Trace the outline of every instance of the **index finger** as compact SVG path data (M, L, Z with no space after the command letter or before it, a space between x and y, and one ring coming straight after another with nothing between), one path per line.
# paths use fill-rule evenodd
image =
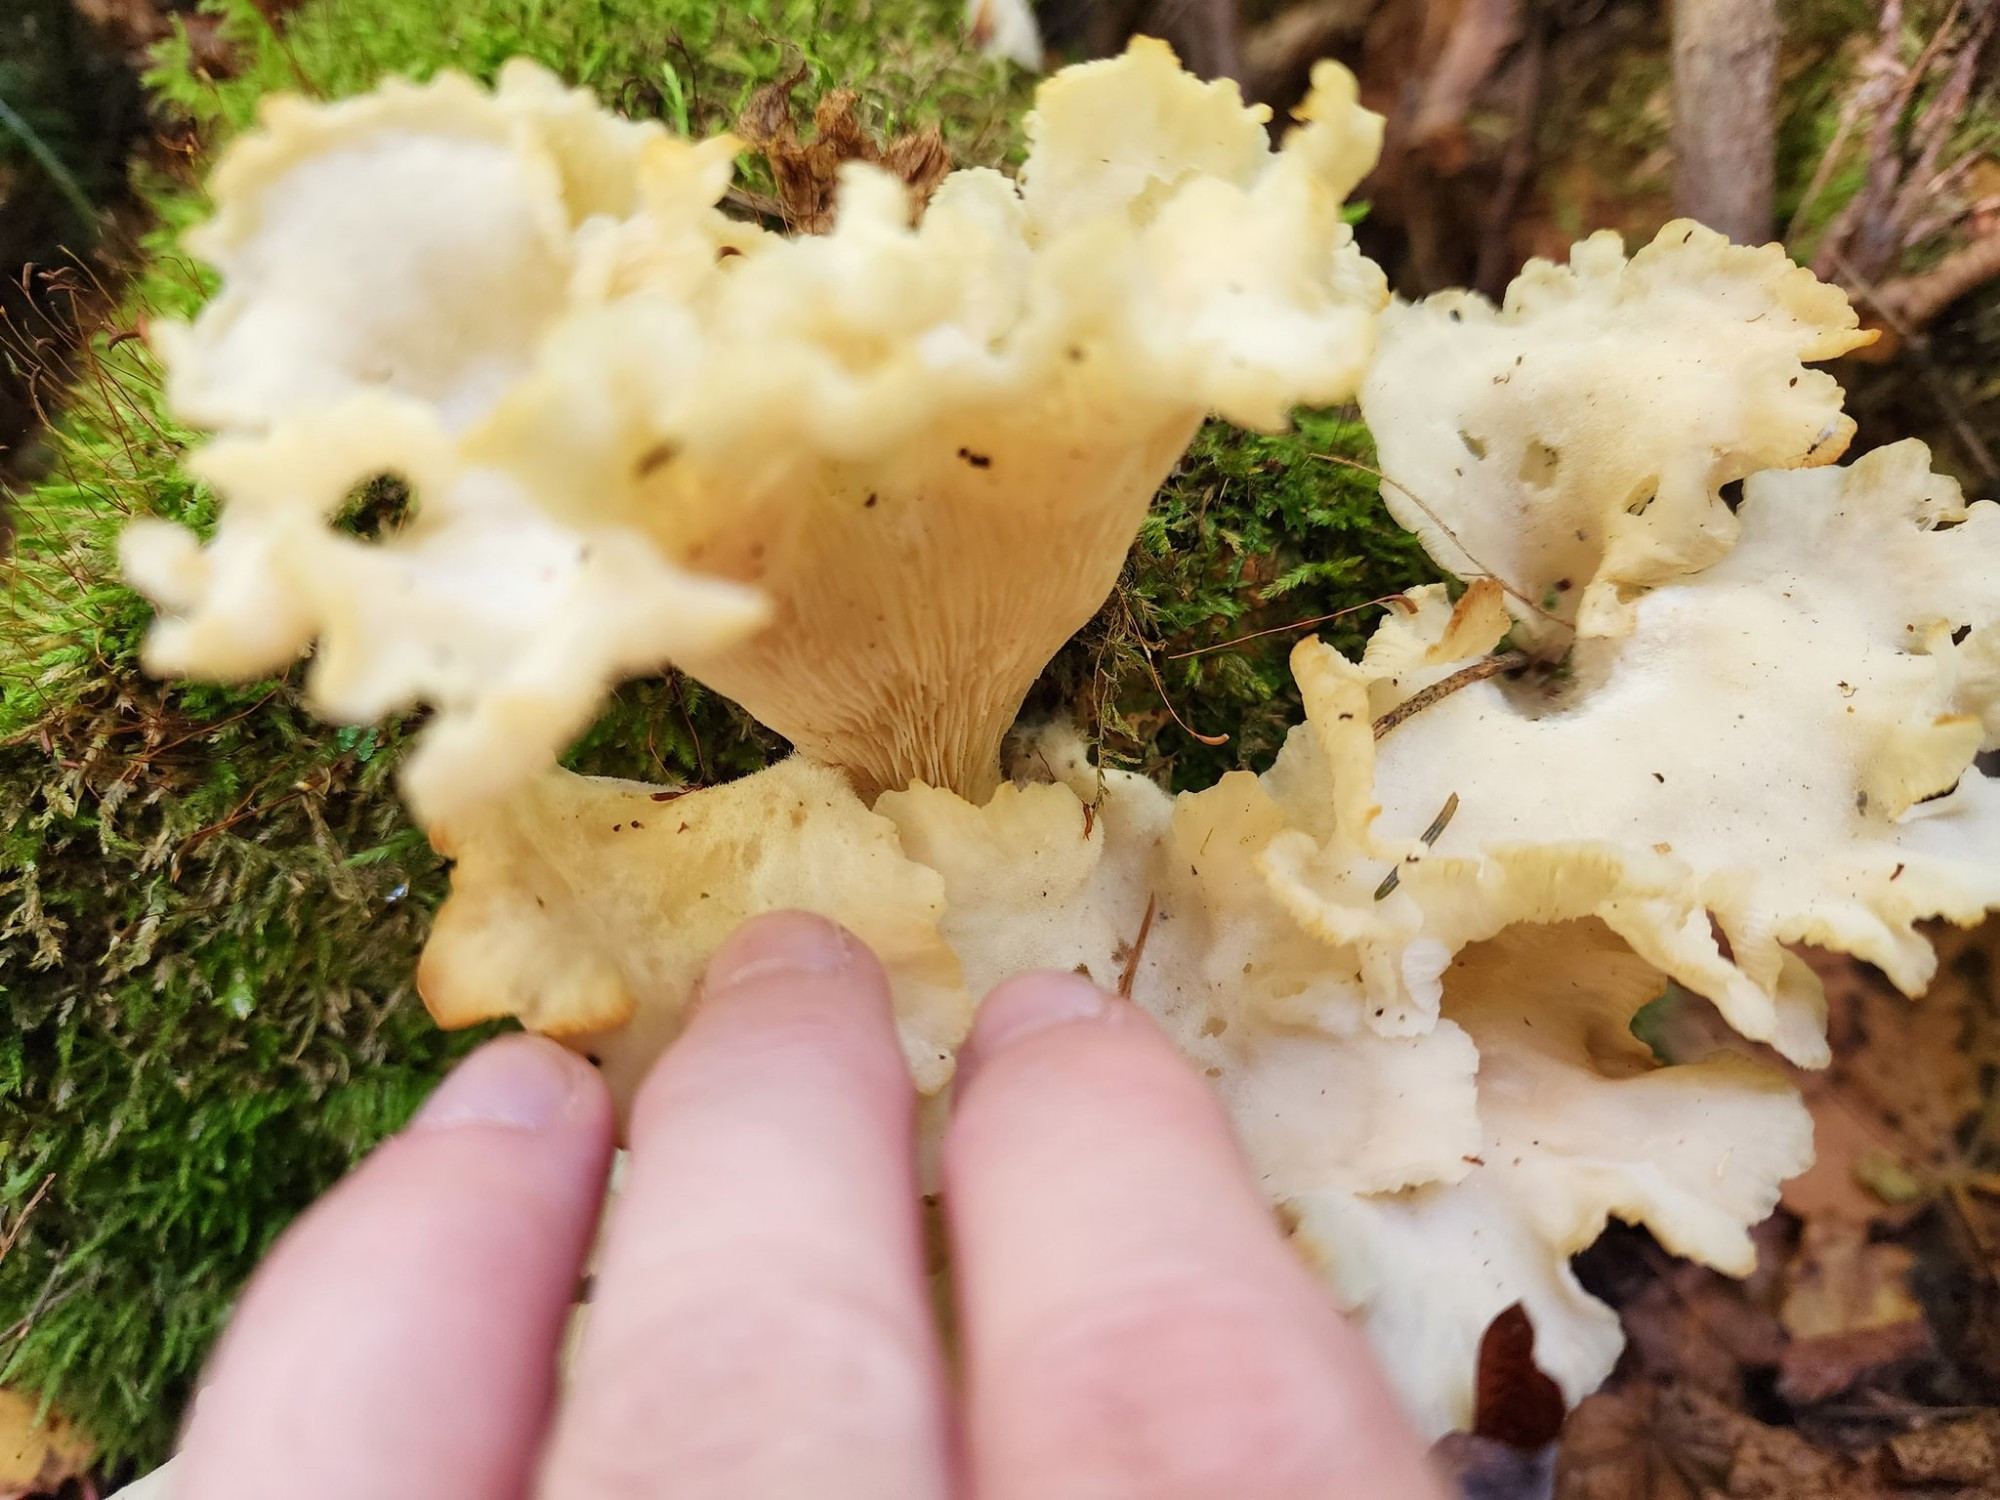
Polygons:
M1431 1500L1443 1493L1364 1343L1282 1241L1269 1207L1253 1186L1218 1101L1142 1011L1069 974L1045 973L1011 981L985 1001L961 1067L957 1101L943 1159L968 1389L967 1444L980 1500L1325 1500L1332 1496Z
M943 1377L926 1288L913 1148L914 1094L893 1026L885 975L858 940L819 918L796 912L764 917L740 930L713 959L690 1025L649 1076L634 1107L627 1185L611 1218L586 1331L545 1474L547 1500L671 1494L679 1500L943 1500L949 1465Z

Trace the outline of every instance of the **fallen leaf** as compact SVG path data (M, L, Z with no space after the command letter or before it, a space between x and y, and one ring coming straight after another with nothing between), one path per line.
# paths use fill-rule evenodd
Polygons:
M1794 1339L1818 1338L1884 1327L1922 1318L1923 1314L1908 1285L1916 1257L1899 1245L1871 1242L1864 1228L1837 1220L1821 1220L1805 1224L1798 1248L1786 1270L1784 1297L1779 1309L1780 1322Z
M1961 1130L1980 1105L1980 1071L2000 1063L1995 1042L1980 1035L1979 1016L1992 1008L1993 957L2000 948L2000 922L1989 922L1969 933L1942 925L1932 932L1941 962L1930 992L1914 1001L1900 995L1871 967L1843 956L1802 949L1801 953L1825 984L1834 1063L1821 1073L1791 1067L1766 1049L1733 1038L1707 1003L1685 996L1661 1017L1660 1047L1675 1060L1690 1060L1725 1047L1786 1070L1814 1118L1816 1159L1809 1171L1785 1184L1780 1203L1805 1223L1831 1218L1880 1229L1906 1223L1962 1165Z
M1770 1223L1755 1231L1760 1251L1759 1268L1748 1281L1739 1281L1667 1255L1646 1237L1636 1237L1623 1289L1609 1290L1621 1313L1629 1343L1628 1367L1655 1380L1691 1385L1722 1395L1740 1390L1745 1369L1777 1367L1786 1341L1774 1311L1782 1288L1776 1271L1784 1264L1791 1243L1784 1224ZM1592 1266L1595 1276L1604 1275L1601 1260Z
M1785 1294L1777 1316L1792 1340L1782 1353L1779 1393L1795 1405L1818 1403L1852 1386L1868 1374L1931 1353L1935 1346L1923 1313L1908 1284L1916 1257L1899 1245L1872 1242L1865 1227L1841 1217L1826 1216L1807 1222L1785 1273Z
M1825 1401L1866 1381L1875 1382L1890 1371L1934 1356L1937 1346L1927 1323L1919 1320L1795 1341L1784 1350L1779 1366L1778 1395L1797 1408Z
M1585 1399L1568 1417L1558 1455L1554 1491L1555 1500L1699 1500L1702 1492L1662 1446L1654 1418L1658 1389L1649 1383L1636 1383L1621 1390L1601 1392Z
M790 96L806 75L804 68L759 89L748 100L737 122L737 134L769 162L777 189L779 211L790 229L807 234L824 233L835 221L840 167L853 160L875 165L904 182L911 195L913 221L952 167L949 150L935 125L879 144L856 117L859 96L852 90L834 90L822 96L814 109L812 141L801 143Z
M2000 1441L1996 1441L1995 1427L2000 1425L2000 1416L1989 1412L1984 1418L1911 1431L1889 1439L1885 1446L1894 1477L1907 1484L1994 1484L2000 1480Z
M1796 1430L1759 1422L1719 1397L1687 1385L1638 1380L1588 1398L1572 1414L1558 1455L1554 1500L1886 1500L1885 1470L1905 1474L1889 1447L1857 1457L1819 1451ZM1938 1472L1959 1472L1981 1454L1976 1438L1955 1434L1950 1440L1913 1451L1910 1462L1917 1469L1934 1462ZM1951 1500L1986 1500L1992 1491L1979 1488Z
M1794 1430L1763 1425L1747 1418L1739 1418L1735 1450L1728 1471L1726 1494L1733 1500L1865 1500L1873 1500L1875 1489L1863 1466L1845 1458L1820 1453Z
M0 1500L16 1500L53 1491L69 1480L82 1475L96 1449L93 1441L67 1420L53 1413L42 1416L38 1399L0 1387Z

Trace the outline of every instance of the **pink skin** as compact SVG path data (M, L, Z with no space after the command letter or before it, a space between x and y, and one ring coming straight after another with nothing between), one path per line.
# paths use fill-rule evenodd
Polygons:
M608 1099L589 1067L551 1043L519 1036L489 1044L450 1077L408 1131L378 1151L285 1237L247 1292L203 1390L177 1475L179 1500L404 1500L414 1495L470 1500L800 1500L1434 1500L1443 1494L1361 1342L1285 1247L1212 1096L1140 1011L1066 974L1033 974L999 987L983 1006L962 1066L944 1162L962 1358L953 1381L932 1318L913 1163L913 1108L879 964L853 937L816 918L786 912L748 924L715 956L688 1031L653 1072L634 1110L632 1167L598 1267L592 1319L559 1408L555 1351L596 1215L613 1129Z

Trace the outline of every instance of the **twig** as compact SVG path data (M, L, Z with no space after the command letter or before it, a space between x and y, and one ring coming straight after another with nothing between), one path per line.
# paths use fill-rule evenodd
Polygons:
M1373 721L1374 738L1378 741L1405 721L1465 687L1498 674L1528 666L1530 657L1524 652L1513 651L1485 657L1441 679L1416 693Z
M1874 300L1886 318L1892 309L1900 322L1910 329L1919 331L1935 319L1949 304L1995 277L2000 277L2000 229L1996 229L1950 253L1928 271L1892 279L1879 287Z
M0 1240L0 1262L3 1262L14 1246L27 1221L45 1197L55 1179L56 1173L47 1174L30 1198L17 1213L12 1224Z
M1915 125L1913 136L1920 146L1916 163L1907 172L1890 208L1887 227L1891 229L1908 222L1918 210L1932 200L1939 159L1970 98L1977 73L1977 63L2000 18L2000 9L1988 4L1972 22L1954 57L1945 85L1923 110ZM1922 80L1914 75L1907 87L1912 90Z
M1137 971L1156 914L1157 896L1149 893L1148 903L1137 935L1127 955L1118 981L1117 992L1122 998L1131 999Z
M1332 53L1335 44L1364 30L1371 6L1364 0L1310 0L1281 10L1249 31L1243 42L1244 93L1251 99L1274 105L1290 102L1301 92L1313 62Z
M1867 63L1886 98L1864 86L1862 108L1872 108L1864 182L1825 226L1814 261L1814 273L1830 280L1825 269L1853 235L1857 225L1878 214L1896 184L1898 163L1897 126L1914 85L1909 71L1900 62L1903 8L1901 0L1885 0L1878 29L1878 44Z
M1871 304L1904 342L1904 346L1932 389L1942 413L1950 423L1989 484L2000 484L2000 464L1996 464L1993 454L1965 416L1950 388L1930 360L1921 334L1903 323L1895 307L1886 303L1881 292L1847 260L1836 248L1830 254L1844 284Z
M1152 661L1150 651L1143 642L1138 642L1141 657L1164 705L1178 727L1194 739L1208 746L1215 747L1228 743L1230 738L1229 734L1207 735L1193 729L1181 716L1168 694L1163 682Z
M1168 655L1166 660L1175 661L1228 649L1255 639L1313 627L1404 597L1401 592L1373 599L1323 615L1251 632L1220 642Z

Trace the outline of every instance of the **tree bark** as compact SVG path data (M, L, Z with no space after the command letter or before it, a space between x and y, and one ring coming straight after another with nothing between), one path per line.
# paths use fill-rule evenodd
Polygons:
M1898 278L1879 288L1876 300L1885 315L1895 319L1904 333L1922 331L1950 304L1990 280L2000 277L2000 228L1949 253L1930 270Z
M1774 0L1673 0L1673 136L1676 209L1743 244L1760 244L1772 237L1775 158L1774 99L1778 29Z

